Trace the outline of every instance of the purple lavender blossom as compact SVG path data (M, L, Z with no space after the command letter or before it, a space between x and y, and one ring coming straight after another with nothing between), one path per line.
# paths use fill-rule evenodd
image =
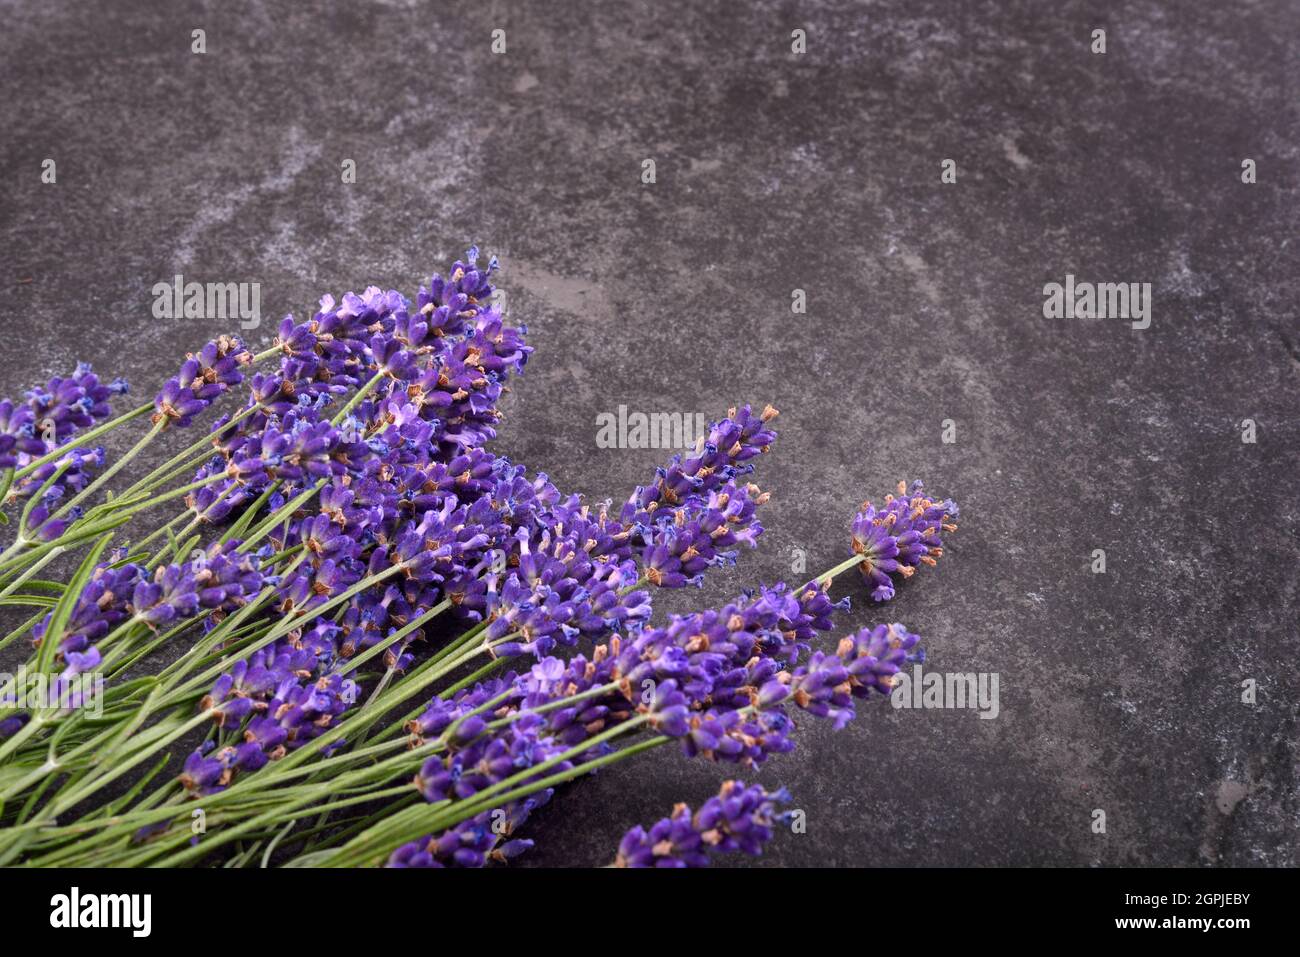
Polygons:
M155 424L165 421L177 427L185 427L213 401L231 387L243 381L241 367L251 361L252 357L239 337L223 335L205 345L198 353L189 354L177 375L168 380L155 398L155 412L152 420Z
M120 379L104 385L86 363L80 363L70 377L54 377L45 385L26 390L24 403L0 402L0 468L22 468L54 451L79 432L110 414L109 398L127 392L127 383ZM27 534L34 541L51 541L62 535L81 515L79 507L58 518L53 517L62 507L63 500L84 490L104 463L103 448L77 448L35 469L11 487L5 502L17 502L39 493L42 497L29 514Z
M511 806L504 821L491 810L472 817L437 835L429 835L401 846L391 854L386 866L392 868L429 868L452 867L475 868L491 863L505 863L532 847L534 842L526 839L507 839L527 817L525 810ZM521 802L528 805L541 802Z
M447 753L427 758L416 777L415 783L422 796L431 803L443 800L464 800L526 768L538 765L564 750L563 746L549 736L542 715L525 714L509 724L499 734L482 735L486 723L480 716L463 717L449 741ZM560 773L572 767L571 762L563 761L550 767L546 773Z
M716 796L709 798L694 814L686 804L677 805L670 816L655 822L648 830L638 826L627 832L621 841L615 863L616 867L661 867L676 868L709 866L714 855L737 852L758 856L773 836L775 828L783 819L777 810L778 805L788 803L791 796L783 789L772 793L757 785L747 786L738 781L726 781Z
M30 715L25 713L21 713L0 719L0 741L12 735L21 729L30 719Z
M323 300L311 321L284 320L278 329L279 370L250 377L246 414L213 427L213 455L195 477L214 480L186 500L201 522L224 522L266 490L268 511L318 483L319 496L272 529L263 553L245 556L230 542L188 565L96 572L66 628L60 651L68 675L99 665L97 639L130 618L158 631L209 610L209 624L273 587L272 614L292 620L345 592L368 575L398 569L339 608L233 663L199 702L215 723L214 739L189 755L179 780L191 796L213 794L310 741L329 738L361 692L348 664L446 600L462 619L484 623L482 650L500 658L530 654L528 668L433 702L408 727L415 740L438 739L413 783L428 802L465 801L574 747L586 752L535 773L552 775L619 747L624 738L590 744L598 734L624 725L678 741L686 755L753 766L794 747L795 718L807 714L841 726L854 716L856 701L888 690L900 667L919 658L916 636L892 624L845 637L832 655L809 647L838 609L821 585L764 587L727 605L650 626L650 595L639 584L673 588L697 583L707 569L732 562L740 545L753 546L763 530L755 514L768 496L742 480L775 439L775 408L731 410L690 453L676 456L617 510L590 507L483 447L494 437L505 382L523 370L531 350L491 303L494 258L482 269L473 248L445 279L435 275L413 302L376 287ZM731 781L693 816L687 808L624 838L618 860L625 866L699 866L714 852L758 852L772 834L777 795ZM868 504L853 522L853 547L877 601L893 595L892 579L938 559L957 506L925 499L918 484L877 511ZM510 836L553 791L545 789L504 807L510 823L504 834L486 812L394 850L389 866L475 866L511 858L532 844ZM222 337L191 356L155 399L154 421L184 426L242 378L250 355L239 339ZM107 388L86 377L74 388L60 381L22 407L0 402L0 465L32 454L36 405L71 431L104 413ZM77 463L32 514L38 529L56 509L62 490L83 488L90 468ZM382 663L395 672L410 666L422 629L387 647ZM260 558L301 545L300 565L282 577L262 574ZM331 412L350 392L379 376L343 417Z
M191 754L181 781L193 797L224 789L239 772L249 773L326 733L356 703L360 689L353 679L331 669L340 660L338 646L341 629L331 622L317 622L304 633L291 635L257 651L220 676L199 705L201 711L212 712L215 725L235 735L238 742L210 756L203 750Z
M702 496L691 494L683 503L642 533L647 544L641 556L645 576L651 585L668 588L700 584L705 570L709 567L734 563L735 551L730 547L743 543L755 548L763 528L755 519L756 508L770 497L751 484L740 488L731 480Z
M45 451L45 443L35 435L34 416L26 405L16 405L7 399L0 402L0 468L13 468L19 464L20 459L41 456Z
M905 483L899 482L898 497L886 496L884 507L877 509L867 501L852 523L852 552L863 557L859 568L868 585L872 586L872 599L879 602L889 600L896 593L892 574L910 578L919 564L934 565L943 553L940 532L957 530L953 520L959 516L958 506L951 500L937 501L924 496L922 482L914 482L909 492Z
M59 655L84 652L126 619L130 613L130 602L135 589L143 576L143 569L134 563L116 567L102 563L93 572L78 598L66 624L57 651ZM33 643L39 645L43 641L52 617L52 613L32 628Z
M37 429L47 441L47 451L51 451L80 431L89 427L110 414L109 399L115 395L125 394L128 390L128 384L120 378L106 385L92 372L89 364L80 363L70 377L53 377L45 387L37 387L27 391L25 398Z
M127 383L122 378L104 385L87 364L81 362L70 377L53 377L47 384L26 390L24 402L0 401L0 468L23 467L33 459L53 451L77 433L110 415L109 398L128 392ZM52 469L30 488L40 487Z
M689 494L702 495L718 488L730 480L753 471L752 459L767 451L778 435L767 425L780 413L768 405L760 415L755 416L748 405L738 409L730 409L727 417L711 426L709 433L700 443L697 451L688 455L675 455L667 467L659 469L654 484L637 489L622 508L619 519L625 526L650 524L650 516L660 507L680 505Z

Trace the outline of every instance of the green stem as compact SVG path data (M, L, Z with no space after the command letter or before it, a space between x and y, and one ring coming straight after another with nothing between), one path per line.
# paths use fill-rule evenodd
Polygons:
M409 815L396 815L355 838L322 863L329 867L363 866L377 862L396 847L427 834L440 832L466 819L568 781L672 740L665 736L652 738L585 762L566 770L509 788L509 784L528 778L594 745L629 729L627 726L643 719L632 719L544 763L521 772L465 800L432 804ZM391 821L399 822L395 828Z
M134 767L157 751L175 741L205 721L210 720L214 717L215 711L206 711L196 715L180 727L165 737L155 746L136 753L126 760L116 765L106 774L99 776L67 796L53 803L46 813L53 819L93 794Z
M19 586L37 573L42 568L65 552L62 547L56 546L48 551L43 557L28 567L25 571L6 586L0 593L0 598L6 597L14 592Z
M166 425L166 420L160 420L127 452L102 473L84 489L69 501L52 517L57 519L67 514L70 510L93 494L136 457L162 432Z
M261 638L245 651L250 653L268 645L279 638L299 628L352 598L355 594L407 569L407 563L403 562L361 580L333 599L313 608L307 613L287 619L271 629ZM186 692L213 680L227 667L222 662L217 664L174 689L167 699L160 703L164 707L184 700Z
M835 578L844 572L863 563L863 558L860 554L844 561L806 583L803 588L822 584L824 588L828 588Z
M32 627L36 625L48 612L42 609L21 625L13 630L2 639L0 639L0 650L2 650L20 637L30 633Z
M15 541L11 545L0 557L0 562L5 562L9 560L11 555L19 552L32 541L26 537L28 532L33 530L29 528L30 515L45 494L71 466L70 460L58 464L53 472L39 487L36 491L29 496L22 510L17 525ZM49 518L59 517L55 515Z
M618 761L626 759L674 740L671 736L661 735L632 744L606 755L580 764L565 772L561 772L496 795L493 800L479 801L482 791L469 801L454 802L450 808L436 818L434 828L444 830L495 806L505 805L529 796L540 791L571 780ZM466 804L470 807L460 807Z
M386 372L378 372L362 386L358 390L341 410L331 421L333 425L339 425L360 403L369 392L381 381L385 378Z
M242 542L237 550L245 553L251 551L258 542L272 532L281 519L288 519L298 509L318 493L327 483L328 479L321 479L313 486L300 493L282 506L256 526Z
M63 456L69 451L86 444L116 428L148 413L153 409L153 404L149 403L138 407L85 432L81 433L59 447L29 463L13 475L14 481L20 481L42 466Z
M512 785L516 785L558 764L587 753L600 744L635 730L650 721L650 715L636 715L540 763L508 777L478 792L469 800L454 802L453 806L467 804L475 808L462 814L458 811L448 811L457 816L445 826L449 826L506 801L499 796L504 792L509 793Z

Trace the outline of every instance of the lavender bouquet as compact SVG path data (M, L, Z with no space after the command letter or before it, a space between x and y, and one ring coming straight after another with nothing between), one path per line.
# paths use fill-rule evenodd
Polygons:
M391 290L324 298L310 321L283 320L271 348L254 355L238 337L222 336L190 355L150 402L109 418L124 382L104 383L86 366L0 405L0 491L13 541L0 553L0 602L30 615L0 641L33 648L19 674L0 676L0 865L477 866L507 860L528 849L526 819L570 780L671 742L686 755L751 768L791 748L799 713L844 726L861 700L888 693L900 668L922 657L916 636L897 623L866 628L814 649L846 602L828 597L835 578L857 568L877 603L892 598L896 581L937 560L958 512L953 501L929 499L918 482L853 517L845 561L805 583L762 585L721 607L653 622L652 593L692 585L759 539L765 494L749 478L776 438L774 409L732 408L687 455L676 455L621 504L589 504L490 449L503 392L533 351L492 304L495 257L482 266L475 248L410 300ZM695 867L731 850L757 854L780 825L786 794L730 781L694 813L683 805L648 829L632 828L604 864ZM196 426L204 435L114 494L107 485L164 436ZM111 464L95 440L135 423L145 434ZM79 561L67 582L38 577L71 557ZM166 646L171 663L151 668L152 655Z

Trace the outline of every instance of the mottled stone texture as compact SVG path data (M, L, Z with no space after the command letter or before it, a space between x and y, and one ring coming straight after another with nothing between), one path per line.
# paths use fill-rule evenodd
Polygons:
M69 2L3 4L0 265L4 394L86 358L144 391L223 324L153 319L151 285L181 272L188 280L260 282L265 321L248 338L264 346L283 312L308 313L321 293L378 284L408 291L474 240L500 254L511 316L527 320L538 353L510 399L499 448L593 499L622 495L649 476L663 452L596 448L595 414L616 409L720 413L737 400L778 405L783 436L758 477L773 494L762 548L668 608L722 599L747 583L789 577L795 547L814 571L840 559L853 507L914 476L963 504L963 524L940 567L917 576L886 609L857 600L849 624L898 619L925 636L933 669L1000 673L1001 716L872 708L839 734L805 721L799 751L769 764L757 779L793 790L809 829L780 839L764 864L1297 864L1297 469L1300 342L1296 256L1298 6L1288 0L1251 2L668 2L544 4ZM729 770L663 751L571 787L535 821L533 864L604 864L623 829L709 795ZM1043 286L1066 277L1153 284L1153 325L1043 318ZM807 30L807 55L791 55L792 29ZM807 315L791 315L792 289L807 290ZM1253 708L1238 700L1244 678L1260 686ZM1107 54L1089 52L1092 29L1107 30ZM191 29L206 29L207 54L191 54ZM940 184L942 159L957 161L957 184ZM57 185L39 182L45 157L57 160ZM1258 162L1258 184L1241 183L1242 159ZM1090 573L1094 548L1108 552L1107 574ZM1090 832L1092 809L1106 810L1107 834ZM506 29L507 53L490 52L492 29ZM1245 417L1258 422L1258 443L1240 441ZM344 159L357 161L356 184L339 182ZM641 184L643 159L656 160L657 183ZM943 420L956 422L956 443L941 442Z

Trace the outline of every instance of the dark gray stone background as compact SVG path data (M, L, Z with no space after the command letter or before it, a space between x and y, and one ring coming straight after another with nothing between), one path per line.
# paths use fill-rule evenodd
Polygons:
M667 2L543 4L72 2L3 3L1 395L87 360L146 394L222 323L153 319L151 285L170 279L261 282L264 322L248 339L264 347L282 313L310 314L319 296L379 283L408 293L475 241L500 255L511 317L527 321L537 353L509 400L498 448L594 500L627 495L665 453L595 448L595 414L618 408L722 414L733 402L775 403L783 435L756 478L773 493L760 549L665 610L723 601L746 583L791 577L792 549L807 549L810 572L840 560L854 507L912 477L961 502L964 519L939 567L917 575L888 608L858 599L845 627L896 619L924 635L933 669L1000 673L1002 715L867 708L841 733L803 720L798 751L770 763L757 779L793 790L809 832L778 838L764 865L1297 864L1297 472L1300 333L1296 260L1298 6L1292 2ZM605 864L624 829L705 797L734 771L663 750L568 788L529 828L539 847L520 864ZM1042 286L1069 273L1087 280L1153 283L1153 325L1139 332L1120 321L1044 320ZM808 315L791 315L792 288L808 290ZM791 29L808 30L808 54L790 54ZM957 160L958 184L940 184L941 159ZM1238 700L1244 678L1260 683L1255 707ZM39 183L43 158L57 159L57 185ZM1092 549L1108 551L1108 574L1089 572ZM207 55L189 52L194 27L207 30ZM1089 52L1094 27L1107 29L1108 53ZM508 53L490 53L493 28L507 29ZM1258 421L1258 444L1242 444L1240 421ZM1258 184L1240 182L1244 157L1258 161ZM645 157L657 160L657 184L639 182ZM1107 834L1089 831L1093 808L1107 811ZM355 185L339 182L344 158L358 165ZM940 442L946 418L957 422L956 444Z

